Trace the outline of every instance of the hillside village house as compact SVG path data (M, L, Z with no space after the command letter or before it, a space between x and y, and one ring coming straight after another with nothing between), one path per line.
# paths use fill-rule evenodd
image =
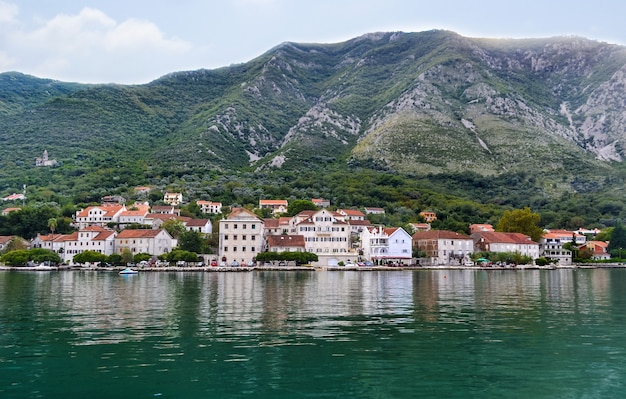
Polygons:
M330 200L326 199L318 198L312 198L311 201L313 204L319 208L326 208L330 206Z
M495 231L492 225L490 224L470 224L469 227L470 231L470 235L474 233L481 232L493 232Z
M174 206L177 206L183 203L183 197L182 193L168 192L167 191L164 195L163 201L167 204Z
M126 210L125 205L103 205L101 206L91 206L76 212L74 223L74 226L80 230L92 225L96 225L102 227L106 227L110 223L118 223L120 215Z
M370 227L363 229L361 236L361 247L363 256L366 260L371 260L374 262L394 262L410 264L412 260L412 238L404 229L399 228Z
M180 209L178 209L171 205L155 205L151 207L151 213L154 214L179 215L180 215Z
M120 232L115 238L115 251L120 254L127 249L134 255L140 253L146 253L157 256L162 254L169 253L177 245L177 241L164 230L147 229L139 230L129 230L127 229Z
M144 224L145 218L149 214L150 210L150 206L145 203L135 203L131 208L123 210L119 215L118 224L120 228L124 228L128 225L133 224Z
M2 210L2 216L5 216L12 212L21 210L21 208L17 207L9 207Z
M266 237L272 235L284 235L288 234L293 233L291 223L292 218L286 217L281 217L279 218L263 219L264 225L264 234Z
M286 213L288 210L288 200L259 200L259 209L271 209L273 214Z
M608 243L601 241L588 241L578 249L579 251L583 251L587 250L591 252L591 260L605 260L610 259L611 256L608 252Z
M437 219L436 213L432 211L421 211L419 215L423 218L426 223L431 223Z
M412 236L413 246L419 250L426 252L425 264L432 265L460 265L470 260L470 256L474 251L474 242L470 236L450 231L438 230L425 231L417 232Z
M255 261L256 255L263 250L264 237L263 236L264 227L263 222L255 213L243 208L233 208L230 214L219 222L219 256L222 261L230 264L235 261L246 264Z
M7 248L7 247L11 241L16 237L14 236L0 236L0 251L2 251Z
M203 200L199 200L195 202L199 206L202 213L207 214L220 214L222 211L222 203L220 202L207 201Z
M385 214L385 212L384 208L372 207L365 207L364 209L366 214L376 214L374 215L381 214Z
M14 193L10 195L2 198L4 202L5 201L18 201L25 200L25 195L21 193Z
M204 234L212 234L212 225L211 220L207 219L189 219L184 223L185 227L188 231L192 231Z
M529 236L520 233L500 232L480 231L470 235L474 241L474 251L491 252L518 253L524 256L528 256L534 259L539 258L540 249L539 243L533 242Z

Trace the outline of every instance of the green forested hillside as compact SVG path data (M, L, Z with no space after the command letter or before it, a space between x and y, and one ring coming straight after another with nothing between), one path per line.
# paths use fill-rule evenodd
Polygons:
M609 224L624 216L624 141L626 137L625 48L573 37L525 40L489 40L466 38L444 30L415 33L376 33L335 44L282 44L250 62L221 69L175 72L145 85L85 85L52 81L14 73L0 74L0 193L4 196L26 187L29 200L37 203L76 204L99 200L104 195L120 193L130 197L135 185L151 185L160 190L183 190L187 199L212 199L235 205L257 204L259 198L295 198L326 197L336 206L382 206L401 221L409 221L426 208L438 210L451 227L494 219L504 208L529 206L543 214L546 225ZM53 168L36 168L33 161L46 149L60 164Z

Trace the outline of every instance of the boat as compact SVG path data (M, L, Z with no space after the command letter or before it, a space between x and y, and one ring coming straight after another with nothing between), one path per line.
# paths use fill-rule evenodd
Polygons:
M130 268L131 267L127 267L119 272L120 275L127 275L134 274L138 274L138 271Z

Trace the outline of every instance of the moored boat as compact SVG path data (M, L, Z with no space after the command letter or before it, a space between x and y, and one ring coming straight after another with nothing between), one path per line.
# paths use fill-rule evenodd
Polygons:
M130 268L131 267L127 267L119 272L120 276L121 275L138 274L138 271Z

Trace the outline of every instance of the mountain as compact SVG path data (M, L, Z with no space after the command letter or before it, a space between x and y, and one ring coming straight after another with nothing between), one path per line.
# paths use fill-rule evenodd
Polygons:
M58 82L14 73L0 74L0 192L10 192L25 184L45 187L55 193L87 192L98 195L135 184L152 184L161 187L184 184L198 196L211 179L223 189L225 179L235 175L262 176L277 174L288 179L313 173L320 175L333 168L359 169L434 181L440 176L472 175L486 184L533 184L517 190L541 191L541 196L555 197L567 193L592 193L622 197L626 131L626 47L572 37L519 40L470 39L448 31L437 30L417 33L390 32L369 34L336 44L283 43L250 62L219 69L176 72L144 85L83 85ZM34 169L31 161L45 149L62 164L54 170ZM261 188L249 196L266 195Z

